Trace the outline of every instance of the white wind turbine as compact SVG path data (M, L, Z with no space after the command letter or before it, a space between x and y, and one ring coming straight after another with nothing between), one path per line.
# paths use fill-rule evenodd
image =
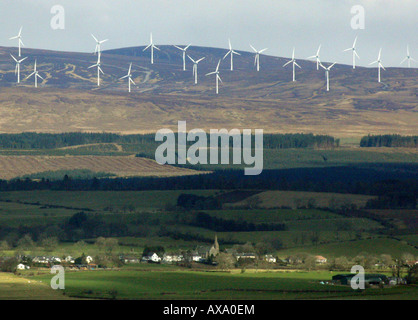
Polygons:
M327 91L329 91L329 74L330 70L336 63L336 62L334 63L328 67L326 67L320 63L320 65L325 71L326 75Z
M101 45L105 42L109 40L107 39L99 41L93 34L91 34L95 41L96 41L96 45L95 49L94 54L101 52Z
M265 48L259 51L257 50L250 44L250 46L253 50L255 53L255 57L254 64L256 67L258 72L260 68L260 61L259 63L260 55L261 53L267 50L267 48Z
M409 50L409 46L407 44L407 54L405 58L401 63L402 65L406 60L408 63L408 68L412 67L411 66L411 61L415 61L416 63L416 60L415 59L411 57Z
M10 54L13 59L16 63L15 71L15 75L17 75L17 83L20 83L20 64L26 59L28 58L26 57L22 59L18 60L14 57L14 56Z
M44 78L40 76L38 71L37 70L37 62L35 59L34 70L26 79L28 79L32 76L34 75L35 82L35 86L37 89L37 82L38 84L37 79L39 78L43 80L44 80Z
M239 53L234 51L232 48L231 42L229 38L229 50L225 55L223 58L224 59L229 55L230 55L231 61L231 71L233 71L233 56L234 54L239 55L240 55Z
M197 76L198 72L197 73L198 67L198 63L203 60L205 59L205 57L201 58L200 59L195 61L196 60L192 59L188 54L188 58L193 62L193 75L195 79L195 84L197 84L197 78L198 80Z
M219 83L218 82L219 80L222 84L222 81L219 75L219 68L221 61L220 59L219 61L215 71L213 72L209 72L211 73L206 74L206 76L214 74L216 75L216 93L217 95L219 91L218 90Z
M380 68L384 68L382 69L386 71L386 70L382 64L381 61L381 53L382 49L380 49L379 52L377 60L369 64L370 65L377 63L378 67L378 81L380 84L381 80L381 72Z
M136 85L134 81L132 79L132 75L131 71L132 63L130 63L129 69L127 75L124 76L119 79L120 80L127 78L128 78L128 90L130 94L131 91L131 82L134 85Z
M97 86L100 86L100 73L104 74L104 73L101 68L101 53L102 52L98 51L98 58L97 63L87 68L89 69L95 67L97 67Z
M301 70L301 68L297 63L295 59L295 48L293 48L292 59L283 65L283 67L284 67L289 64L292 63L293 67L293 82L297 81L295 79L295 66L299 67Z
M21 56L21 46L25 46L24 45L21 39L21 35L23 27L21 27L17 36L16 36L9 38L9 40L18 39L18 48L19 52L18 54L20 58Z
M183 54L183 71L187 70L186 69L186 53L187 49L192 45L190 44L186 46L187 47L182 48L178 46L175 45L173 46L180 50L181 50Z
M316 55L311 56L306 59L316 59L316 62L317 70L319 70L319 66L321 63L320 58L320 54L319 56L320 52L321 46L320 44L319 47L316 53Z
M156 46L153 44L153 40L152 33L150 35L150 43L147 47L142 50L145 51L149 48L151 49L151 64L155 63L154 62L154 49L157 49L159 51L161 50Z
M356 57L360 59L359 55L357 53L356 48L357 36L355 39L352 47L344 50L343 52L350 51L352 51L353 67L354 70L356 66Z

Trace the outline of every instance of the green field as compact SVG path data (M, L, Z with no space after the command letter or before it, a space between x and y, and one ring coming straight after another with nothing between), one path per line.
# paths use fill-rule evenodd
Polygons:
M350 287L319 284L322 280L327 281L331 280L333 273L321 271L317 272L257 272L249 270L245 273L184 271L174 267L153 270L145 267L126 267L119 271L103 271L67 272L65 280L65 294L70 297L89 298L144 299L217 299L221 300L234 299L254 300L261 299L376 299L390 299L397 298L416 299L418 292L415 287L403 288L368 289L363 293L354 291ZM50 281L52 275L40 275L27 278L46 283Z

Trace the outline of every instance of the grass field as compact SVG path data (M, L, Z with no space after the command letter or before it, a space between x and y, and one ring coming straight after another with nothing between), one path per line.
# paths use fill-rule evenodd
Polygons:
M368 200L375 197L364 195L356 195L348 194L328 193L306 192L294 191L265 191L251 197L249 198L259 198L261 202L258 206L265 208L289 207L294 208L301 206L307 206L310 200L314 199L316 207L328 207L332 204L337 207L348 203L357 205L357 207L364 207ZM248 199L227 205L231 207L243 206L247 203Z
M411 287L405 288L368 289L364 293L356 292L349 287L325 285L318 283L322 280L326 281L331 280L333 273L325 271L313 272L257 272L249 270L242 274L238 269L235 273L225 272L210 272L184 271L177 268L154 268L154 270L148 268L128 266L119 271L66 272L66 285L65 292L67 296L87 298L146 299L213 299L217 300L240 299L248 300L267 299L376 299L388 299L401 297L408 299L417 299L418 289ZM28 278L47 283L51 280L51 276L45 274Z
M408 253L417 256L418 254L418 248L403 242L388 238L377 238L375 239L371 239L348 241L340 243L322 244L314 246L308 246L285 249L279 252L279 256L284 258L293 254L302 252L314 255L320 255L332 257L336 257L345 256L349 258L352 258L360 254L372 255L388 254L394 257L400 257L404 254Z
M52 290L49 284L50 279L45 279L45 281L34 279L29 279L17 276L11 273L6 273L0 272L0 300L47 300L65 300L72 299L62 294L64 293L58 291Z

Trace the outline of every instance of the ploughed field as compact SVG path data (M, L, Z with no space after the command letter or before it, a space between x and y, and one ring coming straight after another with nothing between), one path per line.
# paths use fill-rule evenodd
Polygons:
M121 177L134 176L157 176L161 177L168 176L178 176L194 174L198 172L188 169L179 168L167 165L160 165L153 160L139 157L117 156L0 156L0 179L10 179L38 173L54 171L85 169L94 172L105 172L112 175Z

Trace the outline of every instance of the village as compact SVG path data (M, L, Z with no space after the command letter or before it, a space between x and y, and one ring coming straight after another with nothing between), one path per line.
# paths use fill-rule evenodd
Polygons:
M340 259L335 259L331 262L324 256L295 255L282 259L270 253L259 253L250 243L221 250L216 235L212 246L197 246L194 250L164 251L163 247L145 248L142 255L134 254L118 254L109 259L101 256L94 256L83 254L76 258L69 255L63 257L53 256L40 256L20 255L16 258L17 264L13 271L18 274L23 271L34 270L46 270L55 265L61 265L68 271L88 271L117 269L126 265L154 264L159 265L175 265L200 270L218 270L222 271L234 269L241 269L240 273L250 270L272 270L289 272L298 271L328 270L343 271L349 270L351 266L346 260L344 265ZM390 270L392 277L383 274L367 273L365 279L367 285L383 286L407 284L407 279L401 275L409 268L416 268L418 264L417 260L399 262L390 260L386 257L381 257L387 259L381 259L369 266L368 271L378 270L387 274ZM349 285L354 274L350 273L333 275L332 281L320 281L321 284L338 285ZM0 261L0 265L6 263L9 259L2 257Z

